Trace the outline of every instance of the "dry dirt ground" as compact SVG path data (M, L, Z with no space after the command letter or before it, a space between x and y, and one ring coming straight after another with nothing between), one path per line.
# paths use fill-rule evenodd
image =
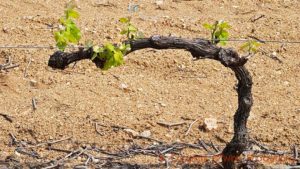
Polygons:
M14 49L0 48L0 62L3 63L9 56L19 67L0 72L0 113L11 116L12 123L0 116L0 160L5 160L9 155L23 163L34 160L26 155L15 152L15 146L11 145L10 133L20 140L33 144L70 137L72 139L56 145L69 151L83 145L94 145L109 151L126 148L134 144L146 146L154 142L135 138L129 133L97 125L102 135L95 131L95 123L107 126L116 125L129 128L137 132L150 131L151 137L169 143L178 142L195 143L199 140L211 141L218 145L225 145L232 137L233 115L237 107L237 95L234 89L236 81L233 73L216 61L207 60L193 61L189 53L181 50L144 50L135 52L127 57L125 65L103 72L90 61L82 61L62 71L49 68L47 64L50 55L54 53L56 49ZM81 16L77 23L82 30L83 36L82 42L90 38L99 45L108 42L119 42L122 37L118 34L122 25L118 23L118 18L132 16L132 21L147 36L157 34L166 36L170 35L191 38L199 37L208 38L210 33L202 28L202 24L206 22L210 23L221 19L227 21L232 25L231 38L243 38L252 35L261 39L287 41L300 41L300 2L296 0L252 0L248 1L206 0L166 0L159 8L153 0L131 1L139 5L138 12L128 12L129 0L119 1L109 1L85 0L78 3ZM300 145L300 67L299 44L275 43L266 43L261 46L261 51L246 64L253 77L253 91L254 103L248 125L251 137L268 147L280 150L289 150L292 145ZM50 0L0 0L0 45L29 45L54 46L53 29L58 26L58 19L63 13L66 1ZM209 132L202 131L203 119L210 117L217 118L218 129ZM43 147L37 150L42 159L55 158L66 153L46 151ZM156 122L172 123L185 122L185 124L174 127L163 127ZM131 161L146 163L157 159L141 157ZM229 42L226 47L240 48L241 42ZM185 133L189 124L199 118L186 137ZM32 107L32 98L36 101L36 111Z

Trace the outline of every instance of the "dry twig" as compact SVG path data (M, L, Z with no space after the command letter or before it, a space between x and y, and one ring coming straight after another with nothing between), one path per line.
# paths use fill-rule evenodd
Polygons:
M19 66L18 64L12 64L12 60L10 56L8 56L8 59L6 63L2 64L0 64L0 70L6 70L11 69L16 67L20 67Z
M99 135L103 136L105 134L101 132L100 132L98 128L98 123L96 121L95 126L95 130Z
M209 149L209 148L204 141L200 140L199 139L199 143L209 154L213 154L212 153Z
M154 141L160 144L163 144L164 142L154 138L142 136L140 135L138 136L137 137L137 138L141 138L146 139L152 141Z
M157 122L157 124L170 128L171 127L182 125L187 123L186 122L182 122L172 123L161 122Z
M37 108L36 99L34 98L32 98L32 104L33 110L34 112Z
M194 123L198 121L198 119L195 120L190 124L188 129L185 134L187 136L189 133L191 129L194 124Z
M220 152L220 150L214 145L212 141L211 140L211 145L213 149L217 152Z
M28 63L24 71L24 78L28 77L27 76L27 71L32 61L32 59L30 58Z
M299 158L298 150L296 144L295 146L294 144L293 149L294 158L297 159Z
M50 141L42 143L36 144L37 145L28 146L28 148L39 147L40 147L45 145L50 146L54 144L62 142L68 140L69 140L73 137L66 137L68 138L59 139L61 140Z
M12 118L8 115L3 113L0 113L0 116L4 117L3 118L11 123L13 122Z

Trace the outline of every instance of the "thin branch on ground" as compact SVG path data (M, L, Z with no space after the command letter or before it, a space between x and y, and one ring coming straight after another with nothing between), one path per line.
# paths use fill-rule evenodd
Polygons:
M197 119L195 120L190 124L188 129L185 134L187 136L189 133L191 129L194 124L195 123L199 120Z
M293 148L294 158L297 159L299 158L298 150L296 145L294 145Z
M36 99L34 98L32 98L32 107L34 112L37 108L37 106Z
M100 132L98 128L98 123L96 121L95 125L95 129L96 133L97 133L102 136L105 134L101 132Z
M32 150L29 150L23 147L18 147L14 150L17 152L24 155L29 155L27 156L33 157L39 159L40 159L40 155L38 153L31 149Z
M148 139L146 140L154 141L160 144L163 144L164 142L154 138L142 136L140 135L138 135L137 138Z
M67 140L69 140L73 137L66 137L68 138L58 139L60 140L49 141L42 143L41 143L34 145L28 146L28 148L32 148L37 147L46 146L44 145L50 146L54 144L60 143Z
M273 54L272 53L270 54L271 53L265 50L261 49L260 49L262 54L263 54L272 59L279 62L279 63L283 63L283 61L277 56L276 56Z
M9 116L9 115L2 113L0 113L0 117L1 116L6 120L11 123L13 122L12 117Z
M14 145L15 145L19 142L15 136L11 133L9 133L9 135L11 138L11 144Z
M53 160L48 161L44 163L35 164L35 168L56 168L61 166L65 166L70 163L74 163L75 159L79 157L84 157L84 164L78 164L74 166L90 167L99 165L104 166L111 166L114 164L119 164L119 166L137 166L141 164L126 164L121 161L132 158L135 156L140 155L156 157L166 162L165 165L167 164L170 167L174 166L174 164L179 165L189 164L189 162L183 160L188 160L200 158L205 160L205 158L210 159L219 167L223 167L219 162L218 164L218 159L222 158L222 152L211 153L208 146L216 146L211 142L208 144L201 140L200 140L198 144L182 143L177 142L170 144L152 144L144 148L140 146L135 144L127 149L121 149L115 152L111 152L107 150L104 150L93 145L93 146L86 145L77 149L73 150L67 150L56 148L49 146L45 147L44 151L54 151L66 153L66 154ZM9 135L16 144L13 145L16 146L16 152L33 157L37 160L41 160L41 157L35 152L34 148L38 148L44 145L60 143L66 140L72 139L71 137L63 138L61 139L38 144L31 146L27 146L30 144L23 141L18 141L16 137L12 134ZM247 154L252 153L251 157L255 157L255 155L266 154L273 156L279 156L291 162L297 162L294 153L281 151L271 150L264 150L260 151L250 150L246 150ZM182 155L182 151L187 148L206 150L210 154L198 154L191 156L186 156ZM167 159L166 154L170 154L174 158L178 161L165 161L169 159ZM205 161L199 165L199 167L206 165ZM217 149L213 148L217 151Z
M251 143L255 145L256 145L263 150L267 150L268 152L269 148L263 145L257 141L253 139L251 139L250 142Z
M217 152L220 152L219 148L216 147L212 141L210 141L211 143L212 148Z
M158 122L156 123L162 126L168 127L168 128L181 125L186 124L186 122L182 122L172 123L162 122Z
M203 140L199 140L199 144L210 154L212 154L212 153L209 149L209 148Z
M0 64L0 70L7 70L12 69L20 66L17 64L16 65L2 66Z
M8 58L6 62L7 63L1 64L0 65L0 70L7 70L12 69L20 66L17 64L12 64L12 61L11 56L8 56Z
M31 56L29 60L29 61L24 71L24 78L28 77L27 76L27 71L32 61Z

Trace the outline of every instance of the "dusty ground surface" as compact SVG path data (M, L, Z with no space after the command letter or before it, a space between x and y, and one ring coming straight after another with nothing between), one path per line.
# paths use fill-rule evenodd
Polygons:
M15 146L10 145L11 140L9 133L13 134L17 139L33 144L70 137L71 139L60 144L61 148L72 150L81 145L93 145L108 150L123 149L133 144L145 146L154 143L143 139L136 139L131 135L121 130L115 131L110 128L98 127L102 134L96 133L95 123L107 126L116 125L126 127L138 132L150 130L151 137L169 143L176 142L195 143L200 139L223 145L232 138L233 115L237 107L237 97L234 87L236 81L232 72L215 61L207 60L193 61L189 53L178 50L159 51L155 50L142 50L129 55L124 65L105 72L101 71L89 61L78 62L74 68L71 67L63 71L50 69L46 62L56 49L4 49L0 48L0 60L2 64L9 57L20 67L0 72L0 112L10 116L14 121L10 122L0 116L0 161L11 155L22 162L33 160L25 155L15 153ZM109 5L105 1L87 0L78 2L81 17L78 22L83 34L82 42L91 38L95 43L118 42L122 37L118 34L121 26L118 22L119 17L132 16L132 21L147 37L154 34L179 36L189 38L197 37L208 38L210 34L201 27L203 23L222 19L228 21L233 27L230 31L232 38L242 38L252 35L262 39L292 41L299 41L300 17L300 1L275 0L229 1L224 0L184 1L167 0L160 8L152 1L135 1L139 6L138 12L127 12L129 0L121 1L110 1ZM280 150L289 150L292 144L300 145L300 73L299 44L267 43L262 46L262 50L246 64L252 75L254 83L253 90L254 103L248 125L251 137L268 146ZM8 1L0 0L0 45L55 45L51 27L56 27L64 9L65 1L43 0L12 0ZM215 131L206 132L202 130L203 120L208 117L217 118L218 127ZM48 151L41 148L37 152L46 160L65 154ZM168 128L157 124L157 122L173 123L184 122L187 124ZM133 160L135 162L149 162L157 159L141 157ZM232 41L226 46L238 49L241 43ZM199 118L193 126L189 134L184 135L190 123ZM32 98L36 99L37 109L32 109ZM271 58L273 52L282 62ZM253 22L253 21L262 15L263 17ZM26 68L31 59L30 65Z

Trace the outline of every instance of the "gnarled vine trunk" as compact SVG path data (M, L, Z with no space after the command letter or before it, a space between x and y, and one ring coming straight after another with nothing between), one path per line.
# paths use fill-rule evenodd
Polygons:
M174 37L165 37L157 35L148 38L138 39L124 42L131 45L131 50L127 54L137 50L148 48L161 49L183 49L189 51L194 58L204 58L213 59L221 62L226 67L228 67L235 72L236 77L238 80L238 108L234 116L234 135L230 143L227 144L222 153L222 162L225 169L231 169L235 168L235 161L248 146L249 142L248 139L247 122L253 101L251 92L252 84L252 80L248 70L243 66L247 61L247 59L243 57L239 57L238 53L231 49L226 49L218 47L210 43L209 41L201 39L194 39L190 40ZM68 65L73 62L85 59L90 59L93 53L92 49L86 50L81 49L79 51L71 53L66 53L58 51L51 55L48 65L54 68L63 69ZM92 61L99 67L103 67L104 61L97 58Z

